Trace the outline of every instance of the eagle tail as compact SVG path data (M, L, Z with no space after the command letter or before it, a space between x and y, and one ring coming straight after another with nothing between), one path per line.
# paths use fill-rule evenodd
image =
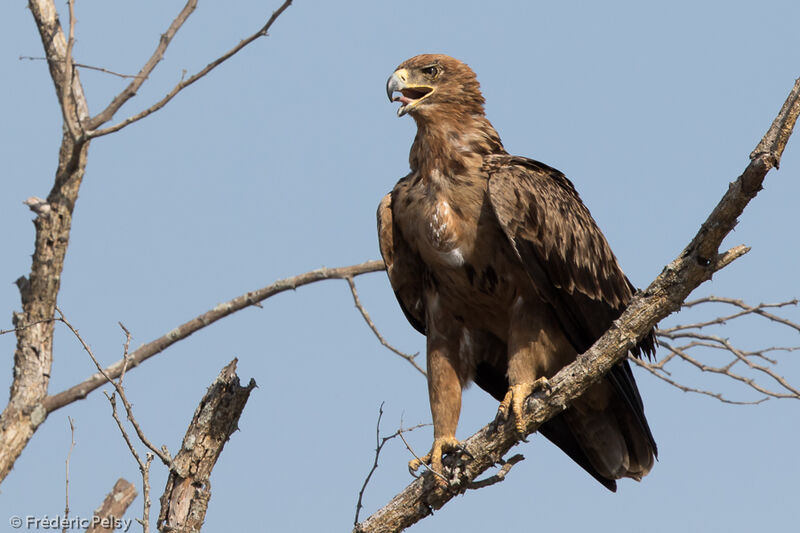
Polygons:
M612 492L616 492L617 488L616 480L602 476L594 467L571 430L562 413L554 417L545 423L539 428L539 432L564 452L577 464L604 486Z

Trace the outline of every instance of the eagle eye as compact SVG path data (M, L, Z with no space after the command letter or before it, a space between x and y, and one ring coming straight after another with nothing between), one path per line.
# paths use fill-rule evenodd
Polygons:
M438 76L439 72L439 69L437 65L432 65L421 68L421 72L425 75L434 78Z

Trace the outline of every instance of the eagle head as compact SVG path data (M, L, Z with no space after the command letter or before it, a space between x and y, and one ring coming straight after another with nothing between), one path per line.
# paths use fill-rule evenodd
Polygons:
M474 73L466 64L449 56L438 54L423 54L411 58L401 63L387 81L387 94L391 102L397 101L402 103L397 112L399 117L409 113L417 120L443 113L458 115L463 113L474 114L483 114L484 99L480 91L480 86Z

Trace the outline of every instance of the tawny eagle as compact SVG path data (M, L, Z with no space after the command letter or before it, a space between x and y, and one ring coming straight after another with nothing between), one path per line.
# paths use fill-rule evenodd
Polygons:
M621 269L609 245L570 181L560 172L535 160L509 155L484 112L484 101L475 74L466 64L447 56L424 54L402 62L387 81L388 98L401 103L397 116L412 115L418 130L409 154L410 171L381 202L377 213L380 247L391 283L401 307L411 324L427 337L428 390L434 428L434 442L430 453L421 459L442 473L442 454L460 449L455 436L463 389L471 380L500 401L499 419L515 418L519 431L524 401L533 391L590 347L610 326L631 300L634 288ZM652 467L657 450L629 364L625 359L562 413L541 426L539 431L606 487L616 491L616 479L627 477L640 480ZM635 356L654 353L654 333L650 331L632 352ZM416 470L421 464L416 459L408 465Z

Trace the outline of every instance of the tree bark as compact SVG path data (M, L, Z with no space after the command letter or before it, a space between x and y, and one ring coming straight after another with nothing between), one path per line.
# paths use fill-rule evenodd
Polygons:
M88 116L88 109L78 75L70 56L70 48L61 28L55 7L51 0L30 0L29 5L40 33L50 71L63 114L63 134L54 184L46 200L32 199L26 202L37 215L34 221L36 235L31 270L28 276L19 278L16 282L21 294L22 312L14 313L13 322L16 329L17 342L14 357L13 378L8 405L0 416L0 482L5 478L36 429L45 420L47 413L41 402L46 398L52 360L53 336L53 319L69 237L73 211L85 169L89 143L75 133L81 131L82 123Z
M233 359L221 372L201 401L183 440L182 448L175 457L161 502L161 509L157 524L158 530L164 532L200 532L211 495L209 479L212 470L226 442L238 427L238 421L251 392L256 385L252 378L246 387L241 387L235 371L237 360Z

